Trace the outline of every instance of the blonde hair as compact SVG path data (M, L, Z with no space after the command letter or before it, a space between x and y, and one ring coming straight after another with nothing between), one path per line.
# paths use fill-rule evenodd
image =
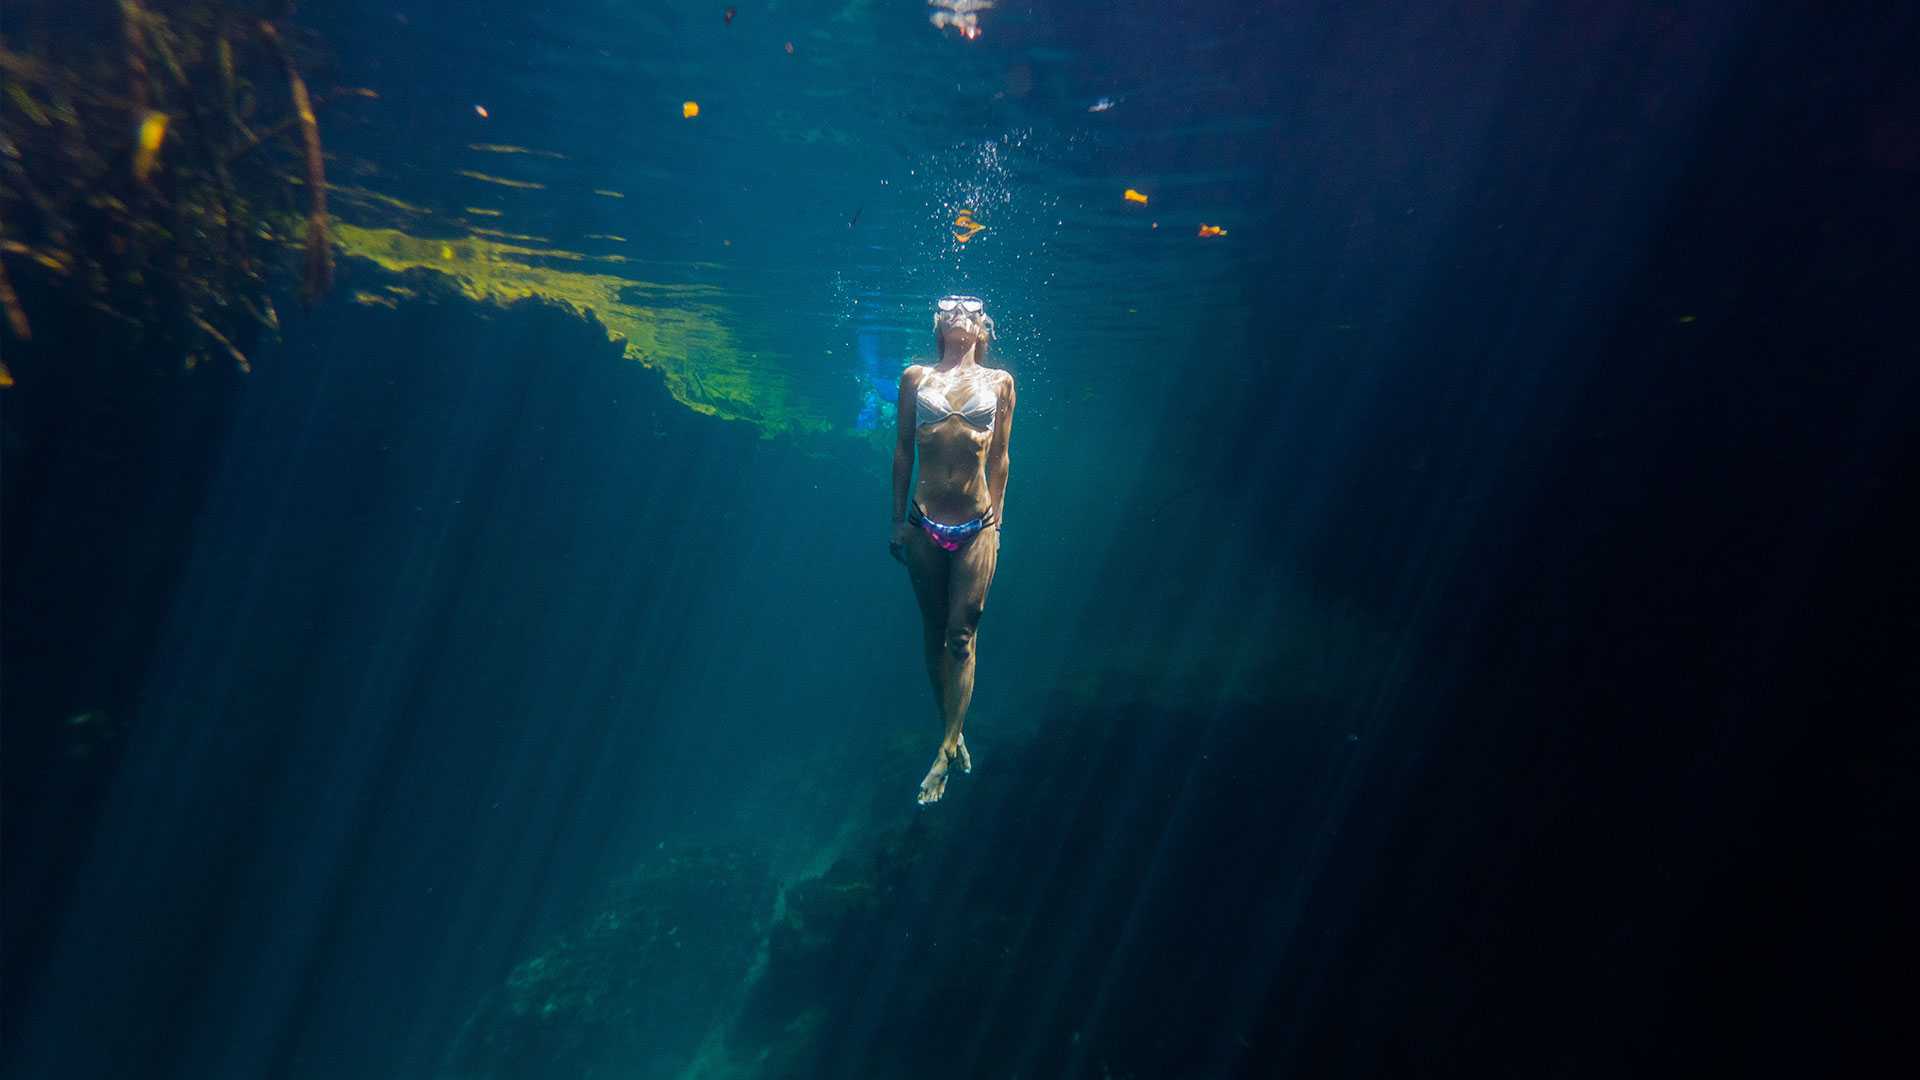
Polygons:
M935 312L933 319L936 355L943 351L943 319L947 326L964 328L974 331L978 339L975 358L977 363L986 366L988 362L995 330L994 320L984 312L970 313L956 310L952 312Z

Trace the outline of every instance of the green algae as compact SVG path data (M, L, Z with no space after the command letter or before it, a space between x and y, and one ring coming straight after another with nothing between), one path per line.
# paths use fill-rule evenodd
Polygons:
M603 264L623 262L620 258L523 245L480 235L434 238L416 236L397 229L361 227L340 220L333 233L343 256L361 258L397 275L427 273L472 301L504 306L524 301L549 302L598 321L629 358L661 372L671 396L697 413L756 424L765 435L826 432L833 426L798 398L787 375L740 348L727 324L722 291L711 285L658 283L554 264Z

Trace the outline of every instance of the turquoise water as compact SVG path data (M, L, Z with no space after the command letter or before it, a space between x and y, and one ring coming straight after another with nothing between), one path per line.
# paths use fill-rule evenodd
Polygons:
M1885 878L1914 741L1876 728L1888 671L1905 672L1902 532L1885 528L1913 463L1911 346L1891 333L1911 295L1911 14L1847 21L1783 7L995 3L966 37L919 1L303 5L285 24L320 103L338 274L330 294L302 305L291 263L269 274L280 324L245 340L253 371L183 366L162 330L106 319L12 247L1 250L36 332L4 339L5 877L2 1067L8 1076L569 1080L620 1078L1622 1075L1843 1071L1891 1006L1846 999L1909 906ZM968 774L934 807L913 800L939 736L910 585L886 552L893 389L905 364L930 358L933 297L984 295L1019 390L1000 565L980 631ZM6 78L125 13L84 3L9 9ZM37 153L46 130L10 91L1 134ZM10 185L0 211L17 231L35 203ZM262 159L297 179L295 150L275 142ZM1847 914L1803 926L1829 895ZM242 47L249 79L279 71Z
M553 12L456 8L400 12L340 25L361 40L342 60L340 79L383 94L341 125L336 151L373 163L365 186L434 212L410 218L415 229L453 228L450 218L544 240L561 249L634 258L616 273L693 291L762 378L789 390L809 416L839 428L860 426L868 391L893 379L902 358L927 349L929 297L953 290L989 295L1002 328L1002 359L1080 390L1088 381L1070 358L1114 351L1108 362L1132 374L1199 324L1243 317L1242 288L1285 209L1273 197L1283 106L1273 65L1292 34L1285 17L1220 12L1225 21L1146 10L1009 6L983 13L984 35L971 42L935 30L917 4L748 5L729 25L711 5L610 6ZM984 230L956 244L952 220L969 209ZM1030 415L1040 424L1059 414L1050 394L1035 396ZM462 170L545 187L516 189L456 175ZM1229 228L1228 242L1199 242L1201 222ZM475 152L473 144L520 147L532 153ZM1146 206L1124 199L1129 187L1149 196ZM462 214L471 205L501 216Z

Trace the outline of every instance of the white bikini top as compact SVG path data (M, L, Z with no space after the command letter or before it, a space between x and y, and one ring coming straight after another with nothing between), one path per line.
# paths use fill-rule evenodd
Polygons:
M918 425L923 426L936 423L955 415L961 416L969 425L984 430L991 430L997 408L997 393L989 378L975 375L972 392L958 409L951 407L945 395L928 387L929 377L923 377L916 394L916 409Z

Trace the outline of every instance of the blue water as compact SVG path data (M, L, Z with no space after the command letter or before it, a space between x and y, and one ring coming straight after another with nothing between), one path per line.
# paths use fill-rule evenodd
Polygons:
M419 239L431 265L394 269L343 246L333 293L307 308L288 292L248 374L179 370L23 275L39 333L9 346L5 406L6 1076L247 1078L1621 1076L1842 1061L1882 1030L1886 1009L1774 992L1743 964L1797 986L1860 987L1901 895L1882 879L1915 742L1866 723L1834 747L1810 718L1889 715L1903 606L1913 566L1883 528L1914 457L1912 346L1886 332L1910 297L1916 94L1900 59L1911 15L1832 19L1786 7L1004 2L978 12L978 38L936 28L916 0L510 4L482 1L302 7L290 21L318 92L322 118L337 221ZM931 351L930 300L949 291L985 296L1019 392L1001 562L981 628L969 774L932 808L913 801L938 737L909 583L885 550L897 376ZM613 340L616 316L567 296L473 298L433 262L433 250L509 243L513 266L606 277L657 340ZM1820 951L1795 926L1831 883L1862 906Z

